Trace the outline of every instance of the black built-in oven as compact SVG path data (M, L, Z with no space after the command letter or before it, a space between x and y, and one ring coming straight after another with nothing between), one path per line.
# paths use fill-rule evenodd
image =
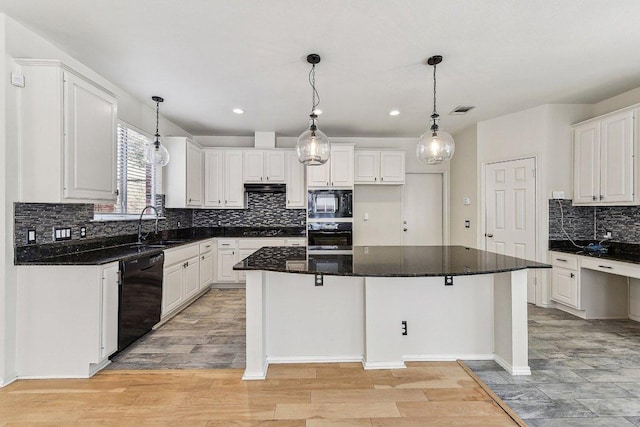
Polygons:
M351 252L353 248L353 237L352 222L308 222L307 226L308 244L308 252L327 251L336 251Z
M317 190L308 190L308 219L338 219L343 218L345 219L353 217L353 194L352 190L319 189Z

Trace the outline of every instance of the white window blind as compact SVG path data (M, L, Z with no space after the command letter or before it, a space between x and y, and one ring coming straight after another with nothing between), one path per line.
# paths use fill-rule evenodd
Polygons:
M151 138L132 128L123 123L118 123L117 170L118 193L116 205L95 205L94 213L103 214L139 214L146 205L155 205L156 172L155 165L148 165L145 160L145 147L153 142Z

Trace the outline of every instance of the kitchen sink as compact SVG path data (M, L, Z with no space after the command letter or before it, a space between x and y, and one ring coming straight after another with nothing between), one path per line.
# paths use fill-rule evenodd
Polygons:
M132 248L137 248L141 249L148 248L164 248L168 246L185 243L189 240L161 240L156 242L148 243L145 242L141 243L135 243L129 246Z

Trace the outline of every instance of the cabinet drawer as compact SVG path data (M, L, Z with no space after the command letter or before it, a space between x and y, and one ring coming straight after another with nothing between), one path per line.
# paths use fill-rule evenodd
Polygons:
M286 246L306 246L306 242L307 242L305 238L295 238L293 239L287 239Z
M217 242L217 248L222 249L227 249L236 248L236 240L234 239L219 239Z
M552 265L573 270L577 270L578 267L577 258L573 256L567 254L559 253L552 253L552 258L551 263Z
M190 244L192 245L183 246L173 249L165 250L164 252L165 258L164 262L164 266L167 267L180 262L183 262L191 258L199 256L199 244Z
M257 239L238 239L238 249L258 249L262 247L285 246L285 239L280 239L261 238Z
M212 239L199 243L199 251L201 255L204 254L208 253L212 251L214 246L214 243Z
M630 263L612 261L608 260L604 260L596 258L585 257L581 261L581 268L587 268L585 269L595 270L607 273L635 278L640 278L640 266Z

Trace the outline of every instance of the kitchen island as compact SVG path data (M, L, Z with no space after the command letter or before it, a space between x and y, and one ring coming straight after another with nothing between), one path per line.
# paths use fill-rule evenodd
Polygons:
M269 363L340 362L362 362L366 369L403 368L405 361L462 360L495 360L513 375L529 375L527 324L527 268L550 268L550 265L459 246L378 246L374 247L354 247L352 255L313 255L302 248L264 247L233 267L246 272L246 368L243 379L265 379Z

